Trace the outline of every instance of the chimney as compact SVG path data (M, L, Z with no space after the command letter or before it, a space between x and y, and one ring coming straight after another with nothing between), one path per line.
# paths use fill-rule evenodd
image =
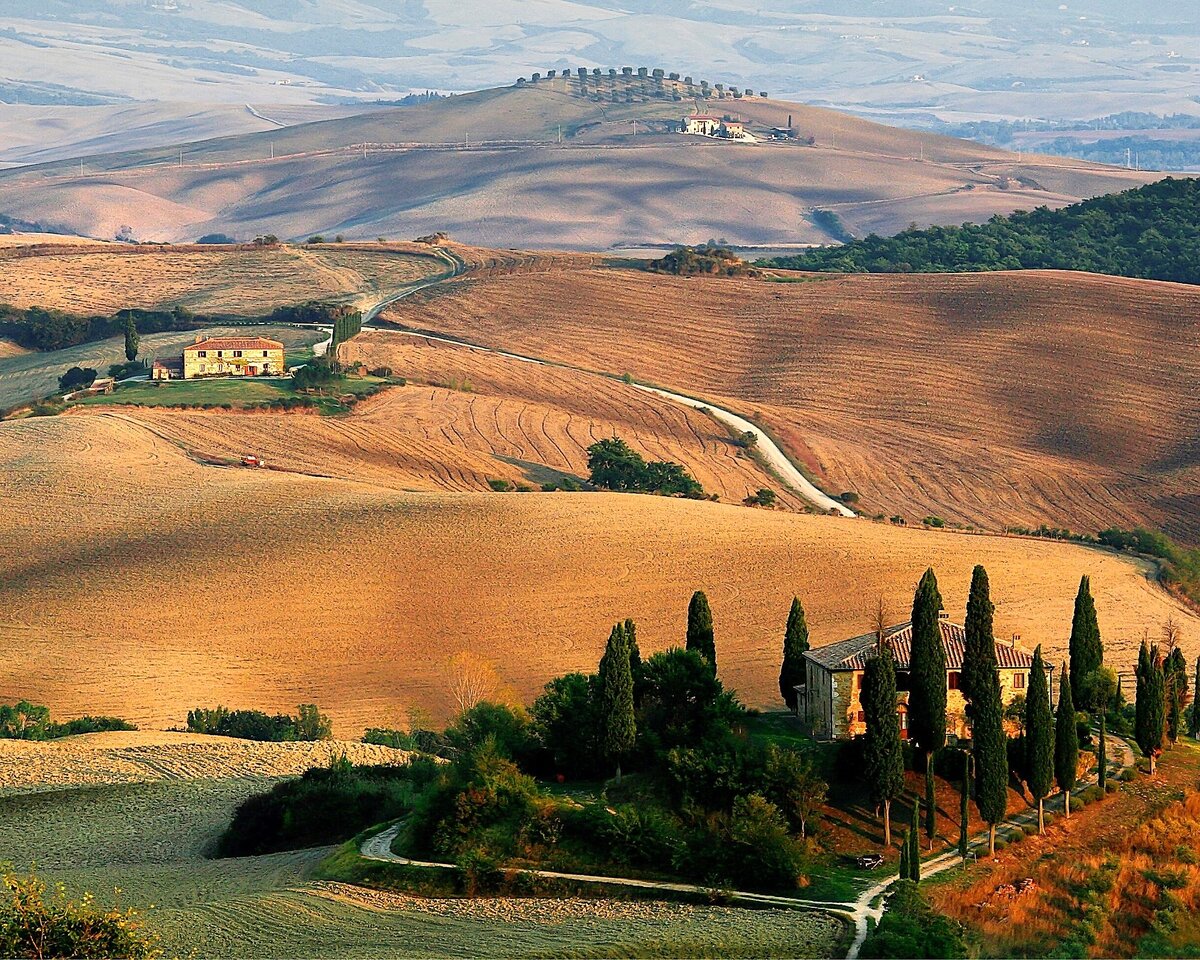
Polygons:
M202 334L196 334L195 336L194 343L198 344L204 341L204 337Z
M1010 646L1014 649L1016 648L1020 639L1020 634L1016 633L1012 633Z
M945 621L949 619L949 614L947 610L941 609L938 614L938 619L941 621Z

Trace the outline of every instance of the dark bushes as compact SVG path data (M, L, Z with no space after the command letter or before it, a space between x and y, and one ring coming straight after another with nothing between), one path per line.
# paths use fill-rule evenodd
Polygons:
M238 807L232 822L218 843L218 855L226 857L249 856L343 842L372 825L402 816L411 809L416 790L437 776L433 761L415 760L406 766L354 766L343 757L333 761L329 767L308 769L299 779L279 783L268 792L251 796Z
M316 705L303 704L298 707L298 716L283 714L272 716L258 710L241 710L231 711L222 706L210 709L196 708L187 714L187 732L232 737L267 742L310 741L331 739L332 731L329 719L320 713Z

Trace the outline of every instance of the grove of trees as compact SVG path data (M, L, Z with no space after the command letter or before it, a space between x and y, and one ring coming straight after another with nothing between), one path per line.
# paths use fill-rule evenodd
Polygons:
M1044 207L994 218L983 224L906 230L892 237L870 236L838 246L820 248L771 261L772 266L791 269L859 273L918 273L1034 269L1072 270L1187 283L1200 283L1200 236L1194 226L1200 219L1200 179L1168 178L1145 187L1092 199L1057 210Z

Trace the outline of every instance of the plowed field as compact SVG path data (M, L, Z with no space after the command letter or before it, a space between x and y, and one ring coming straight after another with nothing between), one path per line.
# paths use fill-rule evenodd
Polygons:
M588 476L586 447L604 437L621 436L648 459L683 463L708 491L734 504L764 486L778 491L781 507L799 503L708 415L647 394L623 383L568 370L529 363L423 339L365 332L346 349L372 367L387 366L410 382L361 405L353 416L333 419L308 416L242 415L141 410L129 414L160 435L205 458L238 458L252 452L277 467L317 475L363 480L401 490L489 490L489 479L534 484Z
M19 307L40 307L84 314L108 314L128 307L159 308L180 304L194 311L254 316L269 312L275 306L296 304L315 299L352 299L357 295L397 287L445 269L436 259L416 255L406 247L267 247L259 249L210 247L190 248L122 249L120 245L64 246L60 253L5 260L0 275L0 302Z
M672 278L560 260L541 269L493 270L398 304L387 316L400 323L526 354L635 377L713 400L768 427L794 458L806 464L829 492L856 491L866 513L901 514L914 523L928 515L993 528L1047 524L1094 532L1109 525L1161 527L1185 539L1200 540L1200 292L1186 286L1061 273L791 278L802 282L776 283L748 279Z

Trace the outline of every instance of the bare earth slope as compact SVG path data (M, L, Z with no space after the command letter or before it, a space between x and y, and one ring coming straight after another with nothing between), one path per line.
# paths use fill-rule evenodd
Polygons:
M682 279L559 260L495 264L432 295L402 301L387 316L399 323L517 352L616 373L710 399L766 426L832 492L857 491L866 513L900 514L915 522L928 515L989 527L1055 525L1093 532L1111 524L1159 526L1187 539L1200 538L1200 432L1200 291L1186 286L1064 273L821 277L786 284L740 279Z
M344 348L343 357L363 359L372 367L387 366L410 382L359 405L351 416L337 418L251 414L235 416L154 409L131 410L128 415L200 457L236 459L253 452L275 467L314 475L366 481L397 490L488 491L490 479L535 485L588 477L587 447L604 437L621 436L648 459L681 462L709 492L735 504L764 486L777 490L781 505L796 507L801 503L757 464L713 418L619 382L552 367L546 367L422 339L365 333Z
M791 118L799 135L815 137L814 146L791 143L739 144L668 132L697 106L691 101L593 102L558 81L488 90L436 102L245 136L220 138L176 148L130 152L89 159L84 177L73 162L48 163L0 175L0 213L92 236L109 237L125 225L140 239L182 240L217 231L244 238L268 231L289 238L324 230L358 237L411 236L443 229L488 245L596 249L620 243L701 242L713 236L750 244L825 242L831 237L806 219L814 207L835 209L852 231L896 231L911 223L956 223L1043 204L1054 206L1148 182L1155 176L1054 158L1025 158L969 142L891 128L819 108L767 100L723 101L710 109L743 116L760 136Z
M704 587L714 604L721 675L752 705L776 702L780 634L792 595L804 597L815 643L830 642L866 629L875 597L883 595L896 620L904 617L915 581L929 562L936 563L949 610L962 610L972 564L983 561L992 575L998 634L1022 633L1025 644L1044 643L1054 658L1064 655L1075 588L1081 573L1091 573L1111 663L1130 663L1143 627L1154 629L1171 613L1183 624L1186 653L1199 653L1200 619L1180 610L1140 567L1106 553L1055 543L897 529L880 524L629 495L589 494L405 494L359 483L272 472L201 467L146 428L123 418L88 416L0 423L0 467L11 480L0 487L0 538L23 547L0 558L0 702L24 696L54 705L58 714L113 713L150 725L178 724L197 703L282 709L313 701L330 711L343 737L366 725L397 723L412 704L447 712L446 658L465 648L493 660L521 696L531 696L552 674L595 667L611 622L634 616L644 653L682 642L689 594Z

